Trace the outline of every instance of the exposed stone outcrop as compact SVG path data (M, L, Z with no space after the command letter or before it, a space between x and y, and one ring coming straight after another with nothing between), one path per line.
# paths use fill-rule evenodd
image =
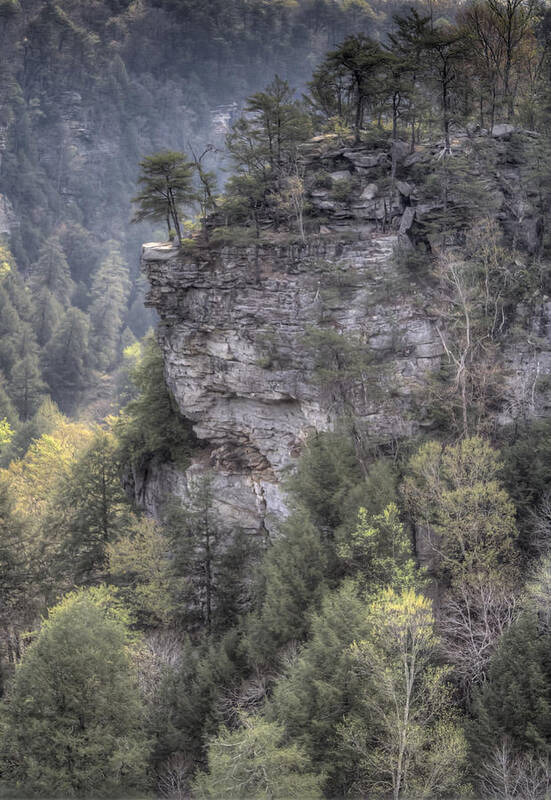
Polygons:
M390 197L388 191L389 152L368 147L325 149L315 140L303 153L309 172L323 170L332 186L321 188L309 180L309 200L322 216L322 232L307 243L266 242L247 247L206 247L198 244L189 254L169 244L146 244L143 249L143 264L151 285L148 301L160 314L159 334L167 382L181 410L205 446L185 476L169 465L153 464L136 490L137 498L153 513L157 513L167 490L185 497L188 477L207 468L214 471L219 507L225 517L251 530L272 525L286 510L281 485L311 432L331 430L344 414L353 415L360 432L376 443L410 435L431 424L417 398L426 375L438 367L444 350L431 313L431 287L399 264L394 255L399 242L410 244L420 219L427 220L435 208L421 194L413 178L421 163L438 157L438 147L411 155L402 151L398 180ZM508 386L499 417L503 423L522 414L545 413L550 403L549 393L540 389L541 377L551 371L550 302L519 319L526 329L526 342L504 350ZM308 342L313 330L329 332L328 351L351 346L369 354L369 362L353 374L332 378L330 360L324 365ZM492 179L502 201L495 204L502 215L513 196L512 179L517 166L507 158L506 143L488 136L496 149L497 167ZM335 200L330 187L350 179L350 197ZM536 214L527 206L522 223L528 230Z
M9 236L18 226L18 221L15 215L12 205L5 195L0 194L0 236L3 235Z

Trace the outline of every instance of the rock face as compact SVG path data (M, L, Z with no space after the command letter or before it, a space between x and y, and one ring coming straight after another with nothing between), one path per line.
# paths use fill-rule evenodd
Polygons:
M361 149L318 156L306 152L306 160L340 173L345 165L356 180L349 202L331 202L329 190L312 189L310 199L324 212L323 233L307 243L270 243L247 247L196 247L189 253L167 244L144 244L142 262L151 286L147 302L160 314L158 336L165 363L166 380L183 415L192 422L195 433L205 445L185 475L168 464L149 464L147 474L135 481L137 499L152 513L158 513L167 491L185 497L189 480L206 468L213 471L220 512L229 520L250 530L271 529L286 510L281 484L291 469L310 432L332 430L343 416L353 415L360 434L379 444L413 434L422 426L430 426L417 399L427 374L439 367L444 350L429 309L431 288L398 265L394 250L422 215L430 215L430 204L424 205L407 170L391 200L382 198L375 175L388 154ZM525 346L517 343L503 354L507 367L507 399L499 413L502 423L521 413L543 413L551 403L547 394L535 388L551 369L550 303L530 313ZM534 349L531 333L537 331L539 346ZM353 355L365 354L358 367ZM336 363L346 365L337 376Z
M18 222L14 213L12 205L5 195L0 194L0 235L5 235L9 236L17 226Z
M414 425L407 417L408 399L422 374L437 365L443 348L430 322L424 317L415 292L395 290L396 269L391 256L398 237L393 233L376 235L350 243L320 241L313 245L225 249L187 256L165 245L144 245L143 259L151 285L149 301L161 315L158 335L165 361L167 382L183 414L193 422L196 436L210 445L209 464L221 475L239 477L245 489L244 513L253 494L260 512L278 517L285 506L278 485L311 432L330 430L346 410L364 422L369 435L382 440L411 433ZM345 342L352 341L370 353L377 367L368 367L361 379L346 386L320 382L314 354L308 348L308 333L315 328L334 332ZM153 509L145 489L144 501Z

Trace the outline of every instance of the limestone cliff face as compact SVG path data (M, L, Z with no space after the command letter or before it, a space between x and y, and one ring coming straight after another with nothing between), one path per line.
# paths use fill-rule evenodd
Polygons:
M388 165L389 154L358 149L334 153L323 158L333 173L331 181L355 178L354 195L344 201L331 199L330 190L310 188L310 201L325 213L320 233L307 243L267 243L246 247L196 247L189 254L168 244L146 244L143 249L143 265L151 285L148 301L160 315L158 335L165 362L166 380L182 412L206 446L184 476L169 465L152 465L137 490L138 499L155 514L167 489L185 497L188 476L206 469L213 470L222 515L253 531L265 524L269 531L286 509L281 485L311 432L330 430L345 416L354 416L359 433L380 444L413 433L431 424L419 403L419 390L429 373L438 368L444 351L435 327L431 286L399 267L394 252L423 214L431 213L415 195L415 185L401 179L390 201L382 195L377 179L382 163ZM544 413L550 398L535 385L551 368L551 344L548 331L551 309L545 304L531 313L524 344L503 349L506 370L505 401L498 412L503 422L513 418L522 404L522 413ZM320 157L310 150L306 157L319 165ZM534 220L526 213L527 240Z

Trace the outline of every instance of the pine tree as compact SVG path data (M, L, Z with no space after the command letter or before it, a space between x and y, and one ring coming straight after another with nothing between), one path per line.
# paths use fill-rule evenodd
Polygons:
M112 241L109 250L109 254L101 263L92 280L91 295L92 301L89 309L90 325L89 345L94 364L99 370L106 371L115 365L120 349L120 336L130 285L128 269L124 264L118 245Z
M358 586L347 580L339 590L325 596L320 610L312 618L310 638L299 657L291 666L287 674L276 683L268 710L268 718L283 724L290 740L297 743L311 759L317 771L325 773L327 777L326 790L330 797L345 796L353 781L354 763L339 747L340 741L337 726L346 714L360 709L358 700L361 684L353 668L351 645L354 641L363 639L368 633L367 605L359 596Z
M5 288L0 285L0 369L5 375L9 375L11 369L14 363L17 359L18 345L23 329L23 323Z
M225 630L244 609L246 573L251 566L253 548L246 535L225 525L215 506L215 495L211 477L208 473L188 482L189 498L185 503L173 506L167 520L172 556L171 572L180 610L179 615L189 625L200 624L208 634Z
M354 98L354 112L352 122L357 142L360 138L360 132L363 127L366 112L370 106L373 111L379 101L381 88L384 84L383 76L386 72L391 58L388 52L383 49L379 43L364 34L355 34L347 37L338 48L327 55L325 64L333 70L344 71L348 79L349 90Z
M307 757L296 745L285 743L284 729L278 724L265 721L262 717L242 716L240 728L233 731L223 728L215 739L211 740L208 753L208 772L198 774L194 783L194 795L202 800L231 800L237 797L245 797L257 800L268 797L278 800L321 800L322 795L320 787L323 777L313 773Z
M88 592L80 591L69 596L51 611L38 636L26 652L3 708L4 723L1 742L1 753L3 793L20 792L27 797L112 797L118 794L129 796L142 792L146 785L145 768L148 748L143 731L143 712L127 649L128 633L124 621L114 610L105 591Z
M10 377L9 389L11 398L23 421L28 421L38 409L44 397L46 385L42 379L37 356L29 353L13 365Z
M5 387L7 383L0 372L0 419L6 419L11 426L14 426L17 421L18 416L12 401L7 392Z
M64 569L65 573L71 575L77 584L97 581L107 567L107 547L129 528L131 520L129 503L121 483L121 470L117 455L117 443L113 434L99 430L85 451L71 467L68 479L60 488L51 525L60 525L64 530L63 540L61 544Z
M54 235L47 239L40 251L38 260L32 271L31 283L36 293L43 289L47 289L64 308L69 305L71 296L74 290L74 283L71 278L70 269L58 235Z
M44 362L44 375L50 387L53 398L64 408L71 407L81 390L85 388L89 379L88 336L88 321L86 316L76 308L70 308L60 320L50 340L44 350L43 358Z
M166 222L169 236L173 229L180 244L182 239L180 219L183 208L190 205L196 198L192 180L194 166L182 152L162 151L154 155L144 158L140 163L141 172L138 181L143 190L132 200L138 206L134 216L135 223L148 219Z
M3 479L0 483L0 674L1 664L4 659L13 666L21 656L20 637L26 626L31 623L36 599L35 578L26 545L29 528L15 510L15 505L7 481Z
M46 287L43 287L35 293L35 299L36 313L33 324L35 334L39 345L43 347L48 343L59 321L63 314L63 306L55 297L53 293Z
M533 609L527 608L511 626L501 639L491 660L486 681L476 694L473 704L474 720L470 735L475 767L489 757L496 744L506 739L517 752L538 751L542 753L551 753L551 637L549 632L542 634L538 624L538 619Z
M261 568L261 574L264 585L264 595L259 612L251 618L249 625L249 647L253 659L260 662L272 660L277 657L277 650L292 641L302 641L309 628L308 610L314 611L319 606L323 593L326 565L326 558L319 534L305 510L297 510L281 525L281 534L267 552Z
M180 412L165 382L163 357L153 333L144 339L141 357L132 372L132 380L137 396L128 403L117 425L117 433L121 447L122 458L133 464L150 459L155 455L174 462L187 464L195 440L190 425Z
M154 744L152 762L158 769L175 753L184 754L192 770L195 765L204 765L207 738L215 735L223 721L222 699L227 692L238 684L244 672L239 635L236 631L230 631L219 641L200 642L194 645L188 637L184 638L181 655L177 665L164 671L155 694L150 717L149 728Z

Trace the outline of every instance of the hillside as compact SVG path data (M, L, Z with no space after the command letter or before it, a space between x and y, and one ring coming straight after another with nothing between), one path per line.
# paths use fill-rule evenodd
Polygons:
M551 782L551 10L540 0L426 1L412 6L388 0L91 0L0 0L0 796L24 800L127 798L182 800L460 800L549 800Z

